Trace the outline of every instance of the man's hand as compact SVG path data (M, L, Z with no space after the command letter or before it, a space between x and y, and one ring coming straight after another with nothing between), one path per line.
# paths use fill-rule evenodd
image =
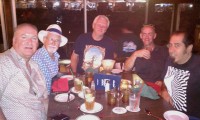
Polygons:
M138 50L134 52L135 57L140 57L141 58L142 57L146 59L150 59L151 56L150 51L149 51L145 49L140 49L142 50Z
M6 120L6 119L0 106L0 120Z

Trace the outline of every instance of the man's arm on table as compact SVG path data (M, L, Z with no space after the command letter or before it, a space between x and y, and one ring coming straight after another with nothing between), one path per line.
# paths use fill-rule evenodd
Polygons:
M170 96L164 83L163 82L161 90L161 94L160 94L163 99L172 105L173 105L173 102Z

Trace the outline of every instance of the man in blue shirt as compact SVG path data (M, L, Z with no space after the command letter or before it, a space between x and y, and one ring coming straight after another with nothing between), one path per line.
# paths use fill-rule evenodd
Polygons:
M46 84L49 94L51 90L51 85L52 79L58 72L58 61L60 56L57 51L59 47L63 46L67 43L68 39L62 35L62 31L60 27L56 24L53 24L49 26L45 32L45 30L41 30L38 34L39 39L43 44L43 46L39 49L37 51L33 56L32 58L35 62L36 61L44 75L45 76Z

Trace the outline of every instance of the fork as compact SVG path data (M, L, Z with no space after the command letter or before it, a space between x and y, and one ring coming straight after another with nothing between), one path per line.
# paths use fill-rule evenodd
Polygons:
M146 114L153 117L158 119L159 120L163 120L163 119L157 116L152 114L149 110L145 108L145 110Z
M69 91L68 94L67 102L70 102L70 99L71 91Z

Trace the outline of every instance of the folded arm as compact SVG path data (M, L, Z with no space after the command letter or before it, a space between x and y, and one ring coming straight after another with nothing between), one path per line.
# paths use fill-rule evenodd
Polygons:
M146 59L149 59L150 57L150 52L148 50L143 49L139 50L138 50L132 53L132 54L125 62L125 69L124 67L125 71L128 71L132 70L133 66L134 68L136 58L138 57L142 57Z

